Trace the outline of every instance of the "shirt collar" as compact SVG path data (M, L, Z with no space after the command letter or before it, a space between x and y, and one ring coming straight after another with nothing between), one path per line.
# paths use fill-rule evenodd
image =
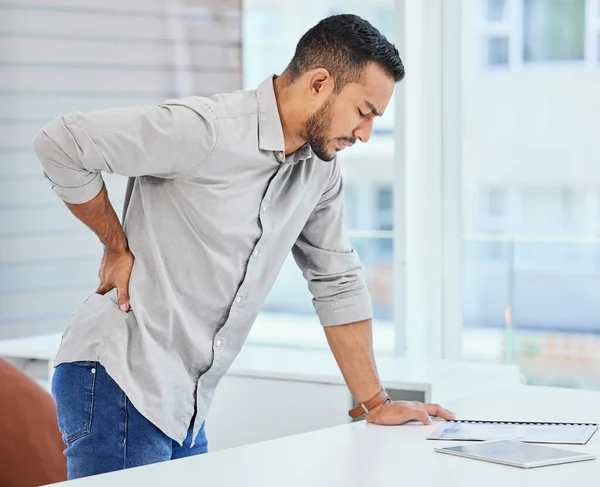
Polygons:
M299 148L295 153L285 158L285 145L283 132L273 85L275 75L271 75L260 84L257 89L258 115L258 127L259 149L283 154L286 163L294 164L301 160L309 159L312 155L312 151L308 143Z
M257 90L258 112L259 117L258 124L259 149L263 150L281 152L285 151L285 146L283 132L280 119L273 84L274 74L261 83Z

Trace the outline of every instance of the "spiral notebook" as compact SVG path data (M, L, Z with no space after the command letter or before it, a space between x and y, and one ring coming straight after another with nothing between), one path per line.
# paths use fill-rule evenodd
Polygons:
M576 445L585 445L596 431L598 427L598 423L562 423L540 422L495 421L473 420L457 420L446 422L426 439L433 440L451 440L474 441L499 440L512 440L533 443L571 444Z

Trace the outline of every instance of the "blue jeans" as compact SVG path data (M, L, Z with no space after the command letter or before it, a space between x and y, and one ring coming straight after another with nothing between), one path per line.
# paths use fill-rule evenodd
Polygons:
M137 411L125 394L108 374L99 362L73 362L59 365L55 371L52 383L52 393L56 401L58 422L66 446L65 455L67 459L68 478L72 479L205 453L207 452L207 442L203 424L193 447L190 448L193 433L191 426L182 447L166 435Z

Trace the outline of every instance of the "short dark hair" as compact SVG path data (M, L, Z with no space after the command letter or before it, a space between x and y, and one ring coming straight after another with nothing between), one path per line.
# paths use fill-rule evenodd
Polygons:
M292 83L306 71L318 68L324 68L329 71L335 82L335 89L338 93L347 83L359 81L367 64L371 62L377 63L381 67L397 82L401 81L404 77L405 71L397 49L383 34L367 21L356 15L348 14L341 14L328 17L322 20L304 34L298 43L293 58L283 74L288 82Z

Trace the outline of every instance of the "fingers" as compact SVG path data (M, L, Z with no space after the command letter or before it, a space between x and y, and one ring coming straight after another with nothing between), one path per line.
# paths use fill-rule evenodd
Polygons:
M421 422L425 425L429 425L433 423L432 422L430 416L426 410L424 409L420 409L422 410L417 410L415 411L416 413L412 419L413 419L417 420Z
M130 250L124 252L105 249L102 260L101 266L98 274L100 279L100 284L96 292L103 295L116 287L117 291L119 309L124 312L130 312L129 282L134 262L134 257Z
M387 424L402 424L412 420L420 421L422 423L429 426L432 422L430 417L427 411L422 407L399 403L394 403L400 405L400 417L395 418L390 416L385 420Z
M126 287L117 287L118 299L118 303L120 310L127 313L130 309L130 300L128 291ZM103 295L112 290L116 286L111 286L101 283L95 292L98 294Z
M447 410L436 404L426 404L416 401L396 401L383 404L381 407L374 410L367 415L367 422L383 425L394 425L403 424L414 419L426 425L432 425L431 416L436 416L448 420L456 419L454 413Z
M119 287L118 288L118 300L119 308L124 312L128 312L130 308L130 300L127 286L121 286Z
M442 418L446 420L456 420L456 415L450 411L441 407L437 404L423 404L423 408L427 411L429 415L438 417Z

